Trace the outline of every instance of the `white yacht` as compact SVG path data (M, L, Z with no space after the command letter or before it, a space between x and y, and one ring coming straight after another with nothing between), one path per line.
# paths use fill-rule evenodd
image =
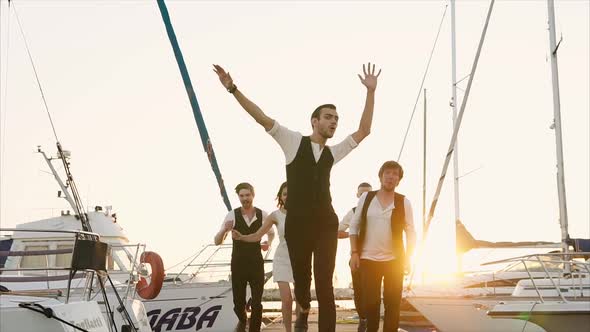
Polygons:
M81 231L28 229L35 233L68 238L74 244L68 249L51 250L38 246L33 250L19 251L15 250L0 250L0 257L9 258L0 262L0 330L5 331L129 331L147 332L151 330L143 303L113 291L107 294L105 288L106 282L112 280L106 271L107 249L108 245L100 241L99 234ZM69 256L53 266L34 264L51 255L63 255L63 251L70 251ZM14 242L13 238L7 237L2 240L2 249L6 243ZM85 280L74 288L73 284L83 275ZM23 267L13 265L14 261L24 261ZM3 233L8 229L0 229Z

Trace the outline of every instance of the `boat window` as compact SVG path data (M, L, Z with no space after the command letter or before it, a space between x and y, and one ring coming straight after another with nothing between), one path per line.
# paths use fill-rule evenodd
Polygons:
M131 268L131 263L128 257L126 252L123 248L119 247L112 247L111 254L109 256L108 265L109 263L108 269L111 271L129 271Z
M20 267L23 268L44 268L48 266L48 255L36 255L34 256L22 256ZM31 245L33 246L26 246L25 251L48 250L48 246L44 246L36 245L38 246Z
M57 254L56 257L55 267L61 267L68 268L71 266L72 254L73 253L67 253L65 254ZM68 244L70 245L57 245L57 249L72 249L74 245Z

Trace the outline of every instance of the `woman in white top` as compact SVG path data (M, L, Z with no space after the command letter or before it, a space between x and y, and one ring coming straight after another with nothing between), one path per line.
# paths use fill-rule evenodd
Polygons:
M237 231L232 231L233 239L248 242L257 242L271 229L273 225L277 226L279 237L279 244L275 252L273 260L273 278L279 287L282 304L282 310L283 322L287 332L291 332L292 312L292 306L294 299L291 292L290 283L294 282L287 244L284 237L285 233L285 225L286 213L285 204L287 197L287 182L284 182L280 187L276 197L278 209L268 215L260 229L255 233L248 235L243 235ZM300 308L298 304L296 306L296 315L298 315Z

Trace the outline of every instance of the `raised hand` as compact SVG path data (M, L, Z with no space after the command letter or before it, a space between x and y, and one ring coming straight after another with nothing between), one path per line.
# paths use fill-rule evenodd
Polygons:
M213 64L213 68L214 66L214 71L218 76L219 79L221 83L226 89L230 89L233 85L233 80L230 75L228 71L227 73L221 66Z
M366 88L370 91L375 91L377 84L377 79L381 72L381 68L375 76L375 65L373 64L371 68L371 63L369 62L366 68L364 63L363 66L363 71L364 77L359 74L358 75L359 79L360 79L362 84L366 86Z

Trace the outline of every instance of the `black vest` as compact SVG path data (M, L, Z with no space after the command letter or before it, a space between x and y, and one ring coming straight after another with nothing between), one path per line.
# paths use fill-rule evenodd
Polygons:
M243 259L262 259L261 250L260 242L249 242L233 240L232 256L232 260L236 258ZM241 213L241 208L234 209L235 219L234 230L236 230L242 234L245 235L256 233L262 225L262 211L255 207L256 215L256 220L248 227Z
M296 156L292 162L286 166L287 180L289 191L289 197L286 203L286 208L289 212L288 215L303 217L331 215L334 211L331 204L330 185L330 174L334 159L330 149L326 146L323 150L318 162L316 163L312 149L311 141L309 136L304 136L301 140Z
M405 259L405 251L403 241L403 234L405 223L405 196L394 192L394 203L395 207L391 215L392 249L395 256L396 254L396 259ZM375 198L377 191L371 191L367 193L367 195L362 210L361 218L360 222L359 235L357 244L359 253L362 253L362 250L365 238L367 225L367 212L371 202Z

